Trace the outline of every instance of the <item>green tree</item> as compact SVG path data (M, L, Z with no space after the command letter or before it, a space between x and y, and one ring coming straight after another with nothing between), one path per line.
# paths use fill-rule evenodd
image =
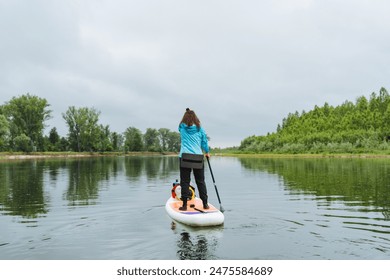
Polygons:
M158 131L159 135L158 135L160 142L162 151L167 151L168 149L168 142L170 130L166 128L162 128L158 129Z
M367 98L364 96L362 96L358 98L356 102L356 106L359 111L364 111L368 110L368 106L369 104Z
M23 152L27 152L27 153L32 151L31 139L27 136L25 134L21 134L14 138L14 150Z
M60 140L60 137L58 133L56 128L54 126L50 131L47 140L46 149L50 151L58 151L58 144Z
M112 147L113 151L120 151L123 145L124 139L123 140L123 135L116 133L118 132L113 132L110 137L111 139ZM142 137L141 138L142 140Z
M65 120L69 130L68 135L70 145L73 150L78 152L87 151L95 151L99 140L100 128L98 124L100 112L93 108L81 107L83 108L76 108L72 105L63 115L64 120Z
M0 151L4 151L7 149L9 137L10 130L9 129L9 123L8 121L4 115L0 114Z
M125 143L124 142L125 147L125 151L129 151L131 152L138 151L142 151L143 149L143 139L142 132L138 129L134 127L128 127L124 133Z
M180 134L177 132L171 131L168 133L167 140L167 150L171 152L179 152L180 148L180 143L181 139L180 138Z
M54 127L50 130L49 135L49 140L51 144L55 146L59 141L60 139L60 137L57 131L56 127Z
M385 139L389 139L390 137L390 104L389 104L385 112L383 119L382 129L383 133L383 138Z
M161 146L159 138L159 132L155 129L151 128L147 128L147 129L144 135L144 142L145 148L147 151L156 152L160 152L161 150Z
M51 110L48 109L49 105L47 100L27 93L28 94L17 97L13 97L9 102L5 104L4 109L6 115L10 123L11 138L14 139L23 134L29 138L31 147L27 150L36 150L37 148L38 141L43 138L43 130L45 126L44 122L51 118ZM25 140L27 138L21 137Z
M68 151L70 149L70 145L68 139L64 137L61 137L59 142L58 143L58 151Z
M108 151L112 151L113 149L111 141L111 132L109 126L110 125L103 126L105 125L100 125L99 128L99 138L97 150L102 151L100 152Z

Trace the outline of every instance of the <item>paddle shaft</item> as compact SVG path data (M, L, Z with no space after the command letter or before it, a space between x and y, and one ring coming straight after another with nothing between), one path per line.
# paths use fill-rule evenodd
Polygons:
M206 157L210 171L214 185L216 192L219 203L222 209L220 197L219 194L217 187L215 183L215 181L212 169L210 164L209 157Z

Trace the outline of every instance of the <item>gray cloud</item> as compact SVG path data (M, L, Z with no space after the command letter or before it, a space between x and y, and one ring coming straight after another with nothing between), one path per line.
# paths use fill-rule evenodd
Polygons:
M101 123L109 124L112 130L122 132L130 125L145 131L147 127L176 129L186 107L191 107L197 112L211 139L211 146L226 146L237 145L247 136L264 134L275 131L276 127L289 112L308 110L327 101L332 105L337 105L348 99L354 101L357 96L369 94L389 85L389 40L390 23L387 19L390 7L386 1L317 1L313 0L277 1L174 1L51 1L47 0L27 1L0 1L0 91L2 103L27 92L48 99L53 111L53 119L47 124L57 127L62 134L67 134L61 115L70 106L89 106L101 110Z

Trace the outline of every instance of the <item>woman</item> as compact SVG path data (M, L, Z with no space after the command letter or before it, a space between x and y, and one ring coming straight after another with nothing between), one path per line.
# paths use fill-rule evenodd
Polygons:
M207 190L205 182L203 159L203 151L206 153L205 156L210 158L209 149L207 136L204 130L201 126L200 122L194 111L187 108L185 113L179 126L179 130L181 137L181 147L179 156L180 158L180 174L181 196L184 205L178 209L182 211L187 211L187 200L190 199L191 195L189 188L190 184L191 171L193 171L200 198L202 200L204 209L209 209L208 202Z

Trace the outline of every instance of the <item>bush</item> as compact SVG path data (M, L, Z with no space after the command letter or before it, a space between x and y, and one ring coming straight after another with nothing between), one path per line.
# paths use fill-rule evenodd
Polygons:
M20 136L15 137L14 142L16 151L27 152L32 152L33 148L31 144L31 139L27 136L24 134L18 135Z
M294 143L290 144L284 144L279 150L278 148L278 152L282 153L286 153L293 154L303 153L307 150L305 145L300 143Z

